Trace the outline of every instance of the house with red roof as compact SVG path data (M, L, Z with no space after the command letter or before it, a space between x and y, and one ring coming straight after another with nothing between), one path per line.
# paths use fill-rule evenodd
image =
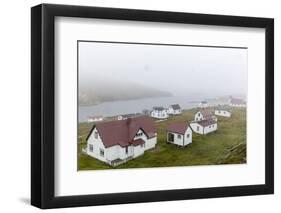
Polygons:
M216 131L218 127L217 122L216 120L212 119L205 119L207 120L194 121L190 123L190 125L193 131L199 134L201 134L205 135L212 132Z
M199 121L212 119L217 120L216 116L212 113L213 112L207 109L201 109L203 110L199 110L196 114L195 112L194 119L194 121Z
M176 122L178 123L173 123L167 126L166 130L167 136L167 142L173 144L183 147L187 146L188 144L192 143L192 131L188 123L186 122Z
M194 121L190 123L190 127L191 127L193 131L199 134L207 134L211 132L216 131L218 126L217 123L217 118L213 113L213 112L207 109L203 109L194 114Z
M102 122L94 124L88 135L86 139L87 145L86 153L90 156L106 163L112 166L116 166L128 161L141 155L147 150L151 149L155 147L157 142L157 134L153 119L147 116L141 116L120 120L115 120L106 122Z

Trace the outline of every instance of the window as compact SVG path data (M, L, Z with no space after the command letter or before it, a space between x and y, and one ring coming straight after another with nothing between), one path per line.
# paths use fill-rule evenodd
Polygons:
M104 150L102 149L100 149L100 156L104 157L102 156L104 156Z
M137 133L136 136L138 137L143 135L143 133L141 132L139 133Z
M125 147L125 153L128 154L128 147Z
M144 144L141 144L142 149L144 146Z
M89 144L89 151L92 152L93 152L93 145L91 144Z
M95 134L95 138L98 139L98 132L93 133Z
M190 136L190 134L187 134L187 138L191 137Z
M197 126L197 131L199 131L199 126Z
M181 139L181 135L178 134L177 137L179 139Z

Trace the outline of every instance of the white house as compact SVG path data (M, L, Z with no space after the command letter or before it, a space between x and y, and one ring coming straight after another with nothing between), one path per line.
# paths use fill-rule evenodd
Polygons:
M212 132L216 131L218 126L217 125L217 121L216 121L212 119L208 119L208 120L195 121L190 123L190 125L193 131L199 134L201 134L205 135L211 132Z
M188 123L184 122L180 123L173 123L169 125L166 129L167 135L167 142L170 143L175 144L182 147L186 146L191 143L192 143L192 131Z
M224 107L219 107L215 109L215 115L219 116L226 117L230 118L232 115L231 109Z
M140 117L129 118L125 120L117 120L105 122L98 123L93 126L86 139L87 143L86 153L90 156L106 163L112 166L119 165L129 160L137 157L143 154L146 150L154 148L157 142L157 135L156 130L153 119L147 116L138 116Z
M129 118L136 117L142 115L139 113L130 113L132 114L127 114L119 115L116 117L118 121L119 120L124 120Z
M198 121L212 119L216 121L217 121L216 115L215 117L211 111L206 109L203 109L201 110L196 113L195 113L194 117L194 121Z
M172 104L174 105L170 105L168 109L168 114L177 115L182 113L182 110L179 104Z
M209 106L207 101L201 101L198 105L199 108L207 108Z
M95 122L103 121L104 118L101 116L92 116L88 117L87 121L88 123Z
M168 112L168 110L163 107L153 107L153 110L151 112L151 117L161 119L165 119L169 117L167 110Z
M230 97L229 106L234 107L246 107L246 102L242 99L235 98L231 98Z

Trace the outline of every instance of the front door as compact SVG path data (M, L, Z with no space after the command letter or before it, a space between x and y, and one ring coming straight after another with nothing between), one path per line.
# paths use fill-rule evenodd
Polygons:
M170 142L174 142L174 134L170 133L168 135L168 141Z

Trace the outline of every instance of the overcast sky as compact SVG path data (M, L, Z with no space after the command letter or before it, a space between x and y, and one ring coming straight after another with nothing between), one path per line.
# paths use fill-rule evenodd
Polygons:
M95 79L105 84L109 82L116 81L135 83L165 91L171 92L175 95L183 95L187 93L200 93L208 95L246 95L247 89L247 49L227 48L194 47L190 46L175 46L153 45L131 44L101 43L93 42L79 42L79 74L80 84L86 79Z

